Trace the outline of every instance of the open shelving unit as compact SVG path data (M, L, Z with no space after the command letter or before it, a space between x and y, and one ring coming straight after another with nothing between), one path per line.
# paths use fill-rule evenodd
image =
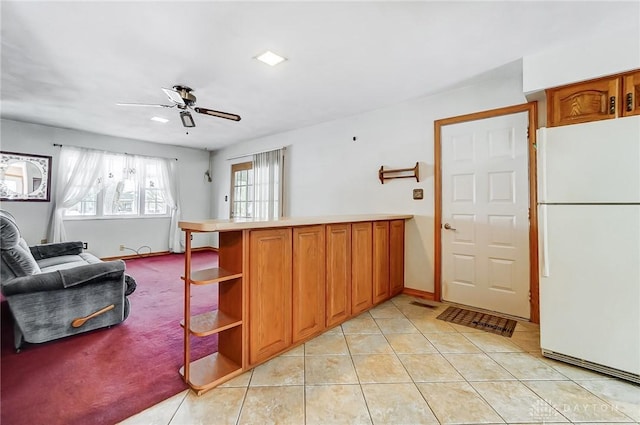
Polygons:
M243 235L241 231L220 233L219 267L210 268L196 271L191 271L191 230L185 230L186 235L184 284L184 318L180 323L184 330L184 364L179 371L185 382L199 395L242 372L244 355L243 342L244 337L243 302L244 293L242 268L243 262ZM212 285L217 283L218 295L218 309L191 316L191 285ZM197 360L191 360L191 337L205 338L214 335L218 335L218 351Z

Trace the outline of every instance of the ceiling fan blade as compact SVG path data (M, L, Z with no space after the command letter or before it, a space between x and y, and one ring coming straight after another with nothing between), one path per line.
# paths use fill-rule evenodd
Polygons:
M235 121L240 121L241 119L242 118L238 115L209 109L197 107L194 110L199 113L227 119Z
M162 89L167 96L170 100L178 105L186 106L186 105L179 92L173 89L163 88Z
M117 106L125 106L146 107L155 107L172 108L176 106L177 105L172 105L152 104L132 103L116 103Z

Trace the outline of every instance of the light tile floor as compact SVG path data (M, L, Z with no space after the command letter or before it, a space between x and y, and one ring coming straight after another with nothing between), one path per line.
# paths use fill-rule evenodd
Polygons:
M640 386L541 357L539 347L539 328L529 323L519 323L513 336L508 338L437 320L437 316L446 306L432 308L413 305L411 297L400 295L288 352L198 397L189 391L184 391L124 421L122 425L273 424L394 424L599 423L640 423Z

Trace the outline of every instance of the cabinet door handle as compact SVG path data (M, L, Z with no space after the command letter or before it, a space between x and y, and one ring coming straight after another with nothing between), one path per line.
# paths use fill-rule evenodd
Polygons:
M616 104L616 100L615 96L611 96L609 100L609 114L613 115L615 114Z
M627 93L626 98L626 110L627 112L631 112L633 109L633 94L631 93Z

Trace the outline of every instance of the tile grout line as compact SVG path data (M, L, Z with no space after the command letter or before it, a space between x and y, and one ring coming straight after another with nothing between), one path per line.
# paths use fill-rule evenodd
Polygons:
M345 341L351 362L358 382L358 386L361 392L371 423L373 424L373 419L369 408L369 404L364 394L364 391L362 387L362 383L359 376L357 368L355 367L355 363L353 358L353 354L349 345L347 341L346 335L344 333L344 329L342 329L343 332L343 337ZM382 334L382 331L369 312L366 312L369 316L374 322ZM342 324L341 327L342 328Z
M503 380L471 381L459 370L455 367L445 355L446 354L468 354L466 353L447 353L443 352L424 335L424 331L420 330L421 334L433 345L436 350L451 366L463 378L465 383L470 386L480 399L484 401L496 414L499 417L506 423L509 423L507 421L494 407L473 385L474 382L501 382ZM481 354L483 354L514 379L512 380L504 380L506 382L518 382L531 391L531 389L512 373L499 363L487 352L481 347L476 344L465 335L461 330L454 328L456 333L461 335L474 346L479 349ZM520 346L519 344L513 343L518 348L524 350L524 347ZM532 391L533 393L546 403L546 401L536 393ZM557 413L564 417L559 411ZM476 353L467 353L471 355Z
M570 419L564 414L554 406L551 400L547 400L543 395L538 393L535 389L530 387L527 383L523 382L523 386L524 385L537 396L564 418L570 423L572 424L577 423ZM544 381L536 380L532 380L528 382L546 382ZM567 381L573 382L569 377ZM565 382L563 381L557 381L560 382Z
M253 376L253 369L251 369L250 372L251 376L250 376L246 386L245 391L236 420L235 425L239 425L240 418L241 418L245 403Z
M186 400L191 390L189 389L188 388L183 398L171 416L171 417L168 422L167 425L171 425L171 423L174 419L180 408L184 403Z
M593 392L588 388L587 388L582 385L577 381L572 379L571 381L573 382L581 388L588 392L606 404L610 406L617 412L626 417L632 421L631 423L636 423L635 419L630 417L630 416L618 409L616 405L601 397L597 394ZM604 381L606 380L601 380Z
M489 352L486 352L483 348L476 344L470 339L469 339L465 333L459 332L462 336L479 349L484 354L504 370L515 379L515 381L519 383L529 390L543 401L550 407L560 415L571 423L573 423L550 404L542 397L534 391L512 373L501 365L491 356ZM454 365L450 363L448 359L445 358L451 365L455 369L461 374L467 384L471 386L481 399L494 411L505 423L509 423L493 406L481 393L473 386L473 381L468 381L466 377L457 369L456 369ZM514 343L518 348L522 349L523 348ZM476 382L482 382L481 380ZM512 353L510 352L504 352L507 353ZM485 381L488 382L493 382L491 381Z
M464 375L463 373L454 366L444 354L448 354L442 352L434 343L429 340L429 338L420 331L425 338L432 344L440 356L461 376L464 381L475 393L481 400L485 402L490 409L506 424L509 424L506 420L477 390L472 384ZM489 358L497 364L483 349L475 344L455 328L454 327L455 333L461 335L467 340L474 346L480 350L482 354L483 354ZM511 373L507 371L498 364L503 370L516 379ZM448 381L451 382L461 382L459 381ZM436 316L435 320L438 320ZM474 354L473 352L468 354ZM454 353L448 353L451 354L456 354ZM459 353L462 354L467 354L465 353Z
M580 380L574 380L573 378L569 378L569 381L573 383L605 404L605 405L610 407L616 412L628 419L629 419L629 422L620 422L623 423L637 423L637 421L625 413L618 409L616 405L613 404L607 400L601 397L597 394L593 392L579 383ZM597 380L582 380L585 381L610 381L607 379ZM583 422L585 421L580 421Z
M306 399L307 391L306 364L306 351L307 347L306 346L306 342L302 344L303 350L303 416L304 424L306 425L307 421Z
M431 412L436 421L441 425L442 423L435 413L432 407L427 400L422 392L418 387L416 382L413 377L409 372L405 365L400 358L399 354L387 338L387 334L382 333L385 339L400 362L403 368L411 380L411 382L418 393L422 398ZM429 344L431 344L437 351L437 348L426 338L422 332L418 329L420 335L422 335ZM408 320L410 319L396 306L402 315Z

